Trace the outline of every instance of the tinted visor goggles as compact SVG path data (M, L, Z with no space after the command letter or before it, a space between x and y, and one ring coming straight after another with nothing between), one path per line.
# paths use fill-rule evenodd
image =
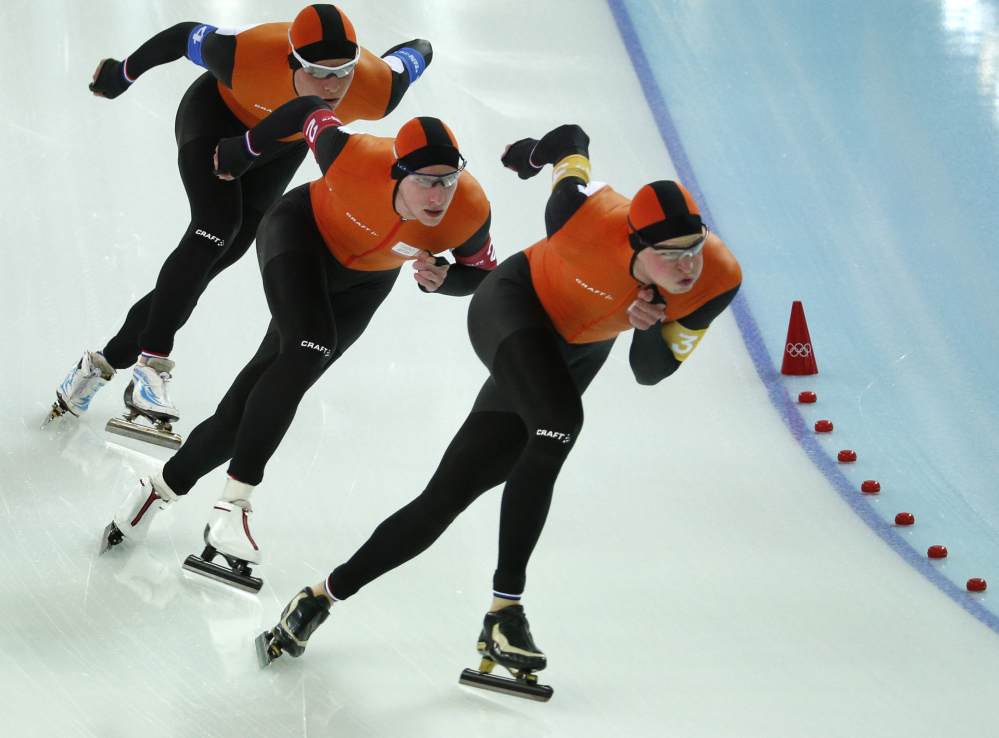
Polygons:
M455 171L440 175L419 173L410 169L401 163L397 161L396 166L406 173L407 177L419 186L426 189L430 189L440 183L445 189L456 185L462 172L465 168L467 163L463 156L459 152L459 167Z
M345 77L350 74L360 59L360 49L359 45L354 59L344 64L335 67L331 67L315 64L307 61L299 55L291 40L290 29L288 35L289 43L291 47L292 54L306 72L317 79L325 79L332 75L340 79Z
M660 246L650 243L642 239L638 232L632 228L632 238L636 240L642 247L647 247L652 249L661 257L669 261L678 261L683 258L688 257L692 258L700 253L710 232L710 230L707 224L702 224L702 233L698 240L688 247L682 248L672 248Z

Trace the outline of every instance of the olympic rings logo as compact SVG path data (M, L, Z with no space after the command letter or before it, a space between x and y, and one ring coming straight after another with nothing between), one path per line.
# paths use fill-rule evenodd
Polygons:
M788 343L786 346L786 353L792 357L808 357L811 353L811 346L809 342L804 344L800 343L796 344Z

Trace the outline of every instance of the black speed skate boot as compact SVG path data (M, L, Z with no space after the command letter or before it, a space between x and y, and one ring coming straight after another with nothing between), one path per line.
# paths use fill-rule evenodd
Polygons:
M548 701L554 692L550 686L538 684L535 672L542 670L547 666L547 658L534 643L523 607L518 604L505 607L498 611L486 614L477 649L483 656L479 671L465 668L458 683L539 701ZM515 678L495 676L491 672L497 664L507 669Z
M271 630L266 631L256 638L255 642L259 665L262 669L286 652L297 658L304 653L308 640L312 633L328 618L331 604L326 597L313 595L310 587L306 587L295 596L284 609L278 623Z

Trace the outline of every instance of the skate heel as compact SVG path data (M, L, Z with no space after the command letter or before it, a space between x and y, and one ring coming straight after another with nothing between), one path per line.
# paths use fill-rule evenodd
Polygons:
M53 404L51 409L39 429L44 429L49 423L65 415L70 410L62 404L61 400L57 399Z
M215 580L255 594L260 591L263 583L261 579L252 576L252 570L247 561L229 555L219 551L212 545L207 543L201 557L193 554L189 555L183 565L183 569ZM216 564L213 560L220 555L229 563L229 568Z
M258 636L255 640L255 644L259 667L264 668L269 665L284 653L280 646L275 640L271 631L265 631Z
M102 540L99 555L102 555L115 546L119 544L123 541L124 535L113 521L105 527L102 537Z

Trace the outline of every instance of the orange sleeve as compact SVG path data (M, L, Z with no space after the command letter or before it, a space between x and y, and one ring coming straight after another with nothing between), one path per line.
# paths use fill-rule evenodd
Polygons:
M335 113L346 125L360 119L367 120L378 120L385 116L392 92L392 70L386 62L362 47L360 60L355 69L354 78L343 100L337 107Z

